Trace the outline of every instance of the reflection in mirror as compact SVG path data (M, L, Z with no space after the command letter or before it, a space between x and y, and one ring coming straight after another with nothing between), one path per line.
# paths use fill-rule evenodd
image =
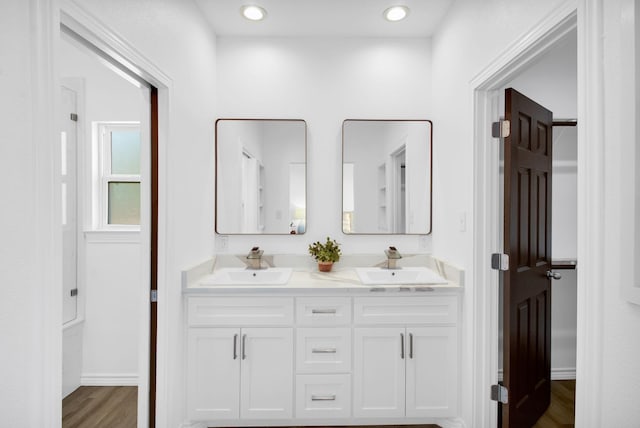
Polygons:
M347 234L429 234L431 230L431 210L432 122L427 120L344 120L343 125L343 232Z
M304 233L306 229L306 122L302 120L258 119L218 119L216 123L216 232L220 234L297 234Z

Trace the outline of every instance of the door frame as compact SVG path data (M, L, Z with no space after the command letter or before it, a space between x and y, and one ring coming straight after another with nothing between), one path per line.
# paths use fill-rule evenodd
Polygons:
M157 214L167 212L166 186L161 178L166 176L167 166L165 162L169 132L169 100L172 89L172 81L165 73L141 54L117 34L97 20L73 1L61 0L59 15L54 14L54 39L59 43L61 23L116 62L120 68L146 82L156 89L155 94L150 94L150 108L157 107L157 118L150 114L150 123L157 121L157 135L151 134L149 139L150 145L143 152L141 178L148 183L141 202L141 229L140 233L141 251L145 259L149 261L153 254L156 261L153 266L149 263L143 263L140 309L141 314L137 328L141 338L138 350L138 427L155 426L158 414L165 412L164 389L165 377L161 369L165 363L162 359L153 364L150 359L154 333L156 343L167 344L167 338L163 337L158 340L156 335L166 334L167 330L164 326L167 310L167 302L160 298L152 311L149 285L155 278L155 284L160 291L166 289L165 269L166 263L166 218ZM158 347L154 355L168 355L167 350ZM151 198L157 199L156 212L152 206ZM152 370L157 374L152 380L150 374ZM151 243L156 236L156 249ZM52 56L58 56L55 49ZM156 392L149 397L152 389ZM56 112L60 106L55 105Z
M491 253L501 251L499 212L499 146L491 134L491 123L500 117L499 107L499 89L521 71L547 52L567 33L577 27L578 33L578 205L578 247L591 247L579 251L578 257L581 261L581 271L578 277L578 316L576 425L596 428L600 423L601 359L588 349L600 349L603 342L600 325L602 325L601 292L596 289L601 281L585 279L602 278L600 263L595 263L601 253L602 245L590 245L601 242L600 216L586 216L586 212L598 212L597 204L603 200L602 171L602 112L603 108L602 53L603 43L600 37L602 25L602 0L572 0L562 4L494 60L470 82L470 95L473 101L474 157L474 193L473 280L471 317L473 328L469 333L473 338L470 361L474 375L472 413L473 426L497 427L497 404L489 399L489 386L498 382L498 282L499 274L490 268Z

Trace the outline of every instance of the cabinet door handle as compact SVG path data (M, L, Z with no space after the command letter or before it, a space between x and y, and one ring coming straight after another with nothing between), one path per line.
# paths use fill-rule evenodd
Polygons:
M334 308L330 309L312 309L311 312L313 314L336 314L337 312L338 311Z
M321 354L334 354L337 352L336 348L313 348L312 351L312 353Z
M236 360L238 356L237 353L237 344L238 334L234 334L233 341L233 359Z
M312 395L311 398L312 401L335 401L336 399L336 395L334 394L332 395Z
M243 334L242 337L242 360L245 360L246 358L246 334Z
M400 351L401 359L403 359L405 358L405 354L404 337L404 333L400 333L400 339L401 337L400 346Z
M412 359L413 359L413 334L411 333L409 333L409 358Z

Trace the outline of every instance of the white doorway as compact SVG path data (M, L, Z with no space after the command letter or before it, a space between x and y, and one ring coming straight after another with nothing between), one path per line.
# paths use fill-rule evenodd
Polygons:
M82 101L74 106L73 118L77 136L76 187L78 220L76 230L77 240L76 297L78 311L69 314L69 320L63 327L63 397L79 388L128 388L137 398L137 411L126 410L131 421L127 426L147 426L149 418L150 317L149 285L151 281L151 191L152 177L151 154L153 88L143 80L133 75L77 33L62 24L59 48L59 74L66 82L75 82L75 97ZM63 427L67 416L74 425L73 414L63 411ZM62 111L73 103L62 103ZM60 143L68 149L69 143Z
M500 105L504 87L533 65L577 28L576 10L569 8L558 11L532 32L522 44L515 44L493 64L471 82L471 86L474 90L474 124L476 140L474 167L474 203L475 207L474 232L474 250L475 282L481 290L474 299L474 332L476 338L474 368L478 387L474 392L477 420L482 426L495 427L498 422L496 403L487 400L490 385L498 383L499 363L498 315L501 311L498 296L498 272L491 269L491 254L499 252L502 247L500 194L499 163L500 155L497 140L492 137L491 125L503 114L504 108ZM553 76L544 76L548 81Z

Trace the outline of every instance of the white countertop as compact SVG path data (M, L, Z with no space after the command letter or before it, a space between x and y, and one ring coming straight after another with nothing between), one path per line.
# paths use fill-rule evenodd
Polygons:
M432 269L449 281L445 284L421 285L404 285L400 284L384 285L363 285L359 279L353 266L349 259L334 266L334 271L327 273L317 271L314 264L297 266L292 256L286 256L289 266L294 265L290 280L285 285L218 285L204 284L205 280L217 269L223 267L234 267L243 266L236 261L243 258L239 256L231 256L214 258L184 271L182 276L183 294L252 294L266 292L270 294L340 294L345 293L368 294L384 292L388 293L459 292L463 291L464 271L428 255L406 256L404 262L408 266L424 266ZM357 260L359 266L374 266L376 259L367 260L367 256L354 256L353 260Z

